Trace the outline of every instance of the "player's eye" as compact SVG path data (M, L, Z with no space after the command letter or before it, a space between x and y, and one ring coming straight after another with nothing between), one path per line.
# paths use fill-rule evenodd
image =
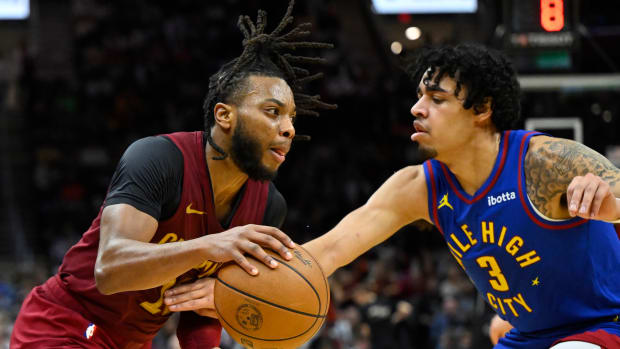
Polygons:
M279 111L278 109L274 107L270 107L265 109L268 114L271 114L277 116L279 115Z

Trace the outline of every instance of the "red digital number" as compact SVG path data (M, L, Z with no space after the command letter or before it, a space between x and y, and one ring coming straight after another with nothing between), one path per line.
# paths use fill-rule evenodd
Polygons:
M540 12L540 22L542 27L547 31L561 31L564 27L564 0L540 0L541 11Z

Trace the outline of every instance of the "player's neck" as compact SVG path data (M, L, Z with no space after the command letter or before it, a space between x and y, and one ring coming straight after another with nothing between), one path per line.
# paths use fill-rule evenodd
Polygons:
M455 175L464 191L472 195L482 186L491 174L498 154L501 134L499 131L492 133L488 133L480 134L470 140L466 146L462 148L463 150L451 158L444 161L452 173Z
M230 156L222 160L216 160L212 158L222 155L214 149L208 144L205 151L207 164L209 171L211 186L213 193L214 202L217 216L226 216L230 210L235 198L244 184L247 183L248 175L241 171L234 163Z

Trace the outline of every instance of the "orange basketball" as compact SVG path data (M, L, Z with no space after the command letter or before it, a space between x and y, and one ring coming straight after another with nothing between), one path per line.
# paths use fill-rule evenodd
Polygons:
M259 271L259 276L251 276L235 263L226 264L218 271L214 292L215 307L222 325L234 340L247 348L260 349L275 349L296 348L309 340L320 328L325 320L330 296L328 281L317 262L303 247L299 246L291 251L293 258L288 262L279 255L267 249L266 251L279 262L278 268L272 269L252 258L252 263Z

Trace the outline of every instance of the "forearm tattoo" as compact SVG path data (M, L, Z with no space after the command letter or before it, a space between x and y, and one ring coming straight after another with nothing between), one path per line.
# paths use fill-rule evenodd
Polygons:
M579 143L564 139L551 139L529 150L525 158L525 170L527 193L534 206L545 215L553 218L554 208L559 200L561 206L566 208L566 189L575 176L582 176L590 172L599 176L611 186L613 192L617 194L620 190L620 171L605 157L591 149Z

